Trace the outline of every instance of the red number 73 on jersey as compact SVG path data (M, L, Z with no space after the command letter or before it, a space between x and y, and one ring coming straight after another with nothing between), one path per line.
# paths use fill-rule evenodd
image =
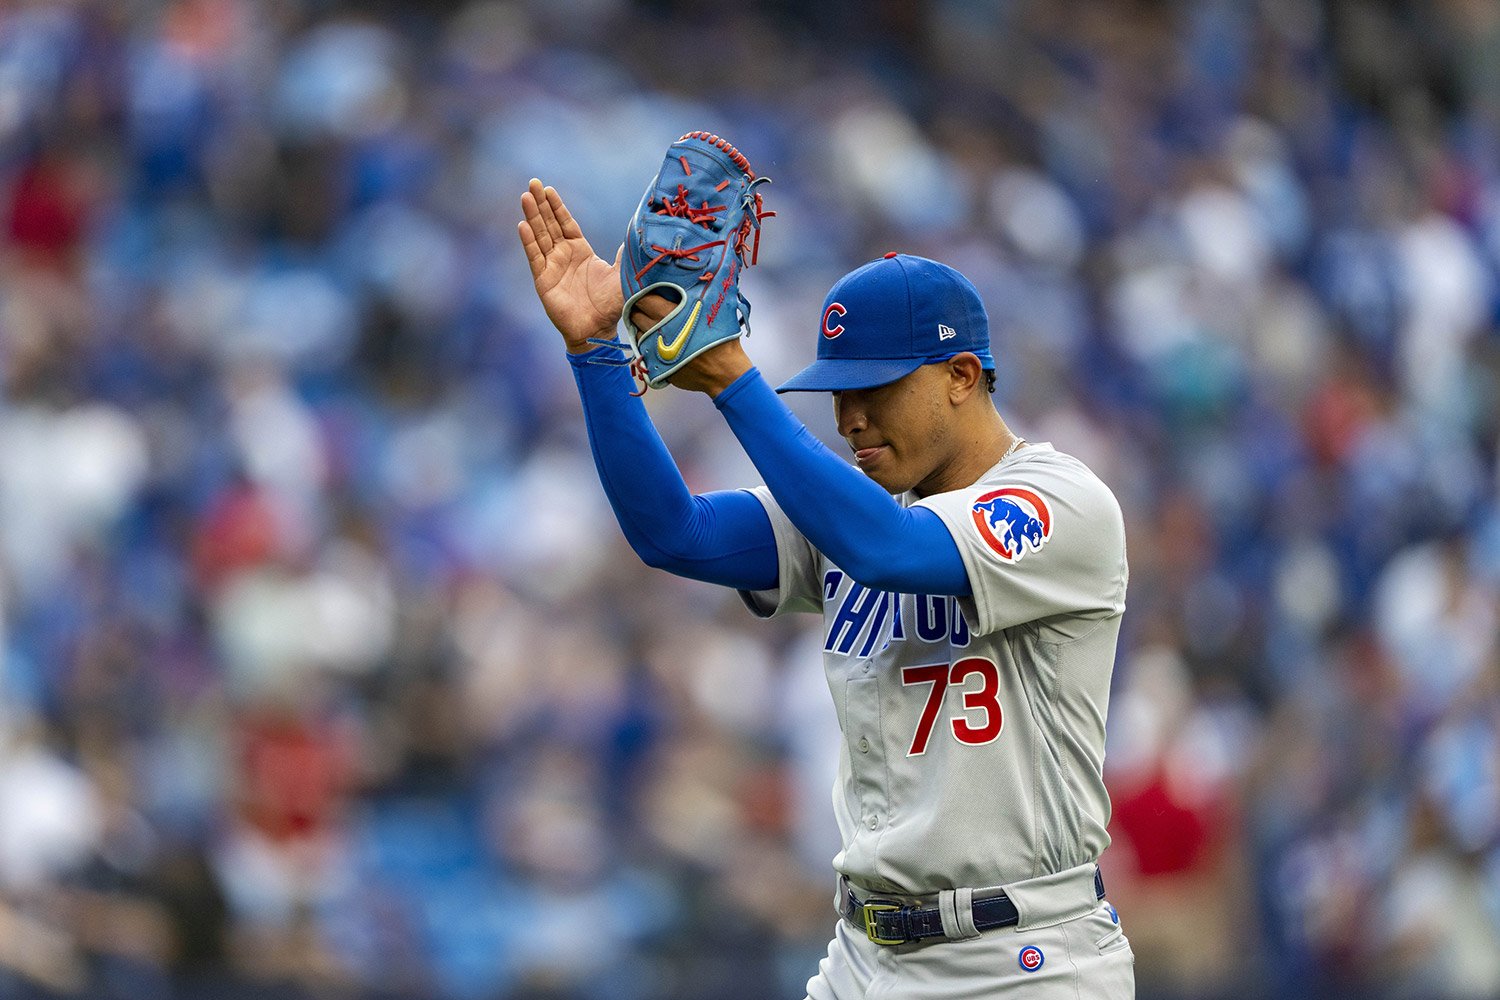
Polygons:
M949 665L939 664L905 667L901 675L904 686L928 683L931 687L907 756L924 755L943 703L945 692L949 684L960 686L976 673L981 679L979 689L963 691L963 714L950 719L953 735L959 742L969 745L983 745L994 741L1000 733L1003 723L1002 709L998 700L999 684L999 669L991 660L971 656ZM973 711L983 712L983 724L974 726L967 713Z

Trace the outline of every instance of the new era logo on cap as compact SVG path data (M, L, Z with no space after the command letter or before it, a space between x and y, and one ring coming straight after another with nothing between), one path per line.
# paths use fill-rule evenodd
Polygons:
M957 336L957 332L950 326L943 324L938 324L938 332L939 340L943 341L951 339Z

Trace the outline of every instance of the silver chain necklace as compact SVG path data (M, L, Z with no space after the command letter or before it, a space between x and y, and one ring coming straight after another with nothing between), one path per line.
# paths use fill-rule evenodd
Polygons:
M1001 458L1001 463L1006 460L1016 451L1018 447L1025 443L1025 439L1019 436L1014 436L1013 440Z

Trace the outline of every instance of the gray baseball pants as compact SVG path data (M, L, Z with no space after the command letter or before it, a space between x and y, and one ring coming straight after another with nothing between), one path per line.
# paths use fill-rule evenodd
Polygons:
M840 919L825 959L807 986L807 1000L991 1000L1009 998L1032 1000L1131 1000L1134 996L1134 956L1111 904L1094 898L1091 865L1003 888L1021 910L1020 923L956 939L940 938L894 946L876 944L850 922ZM921 899L922 905L933 905L933 899Z

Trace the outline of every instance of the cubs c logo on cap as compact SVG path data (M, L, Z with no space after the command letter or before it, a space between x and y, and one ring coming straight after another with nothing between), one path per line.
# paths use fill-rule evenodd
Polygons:
M1034 972L1041 968L1045 960L1042 951L1034 946L1027 946L1020 951L1018 958L1019 965L1025 972Z
M845 328L841 325L833 322L835 315L840 316L845 315L847 311L843 305L838 302L832 302L825 311L822 323L822 330L823 336L829 339L834 339L844 332Z
M1027 551L1038 551L1050 537L1052 520L1048 506L1038 494L1026 488L1011 486L988 491L976 499L972 506L972 516L978 532L988 547L1007 562L1018 562Z

